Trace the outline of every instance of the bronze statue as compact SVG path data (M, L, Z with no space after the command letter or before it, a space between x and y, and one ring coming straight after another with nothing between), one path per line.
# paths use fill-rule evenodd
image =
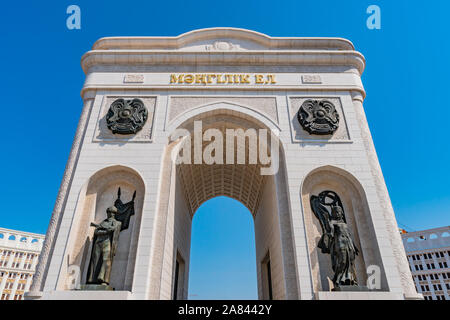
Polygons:
M113 258L115 254L121 227L121 222L115 219L117 212L117 207L113 206L106 209L108 218L102 221L99 225L92 223L90 225L96 228L94 234L92 250L90 263L88 271L88 277L87 284L98 284L109 285Z
M110 207L106 210L107 214L107 219L103 220L100 224L91 223L90 225L95 228L92 245L91 257L88 269L87 284L96 284L109 286L113 259L115 255L119 238L120 231L124 230L128 228L131 216L134 215L134 200L136 195L136 191L134 192L132 200L124 205L120 199L121 193L120 187L118 190L118 197L115 202L114 206Z
M346 221L342 204L338 195L332 191L323 191L317 196L312 195L310 201L313 212L320 222L322 229L322 235L319 241L318 246L323 253L329 253L331 256L332 268L334 272L333 282L335 289L344 286L358 286L355 268L355 259L359 252L355 244Z

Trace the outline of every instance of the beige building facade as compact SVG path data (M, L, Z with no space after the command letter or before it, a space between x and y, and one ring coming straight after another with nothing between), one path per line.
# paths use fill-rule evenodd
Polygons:
M81 94L84 104L72 149L50 223L36 276L28 299L187 299L192 216L203 202L216 196L225 195L242 202L254 216L259 299L420 299L415 289L388 193L373 144L363 107L365 93L361 79L366 61L349 40L337 38L275 38L252 31L232 28L212 28L192 31L176 37L115 37L99 39L81 59L86 78ZM360 251L356 261L358 284L366 285L372 266L378 267L379 289L365 292L332 292L330 257L316 248L322 230L310 207L310 197L330 189L340 196L349 227ZM116 290L99 292L78 290L74 283L85 283L93 233L90 222L101 222L106 216L105 209L114 203L118 187L122 189L122 198L127 202L136 189L135 212L127 230L122 231L112 269L111 284ZM259 144L257 150L269 156L271 161L239 164L211 162L202 158L195 145L185 148L187 142L200 139L200 150L206 150L213 139L230 129L270 133L271 142ZM117 100L132 104L134 98L147 110L140 131L130 134L119 134L111 130L111 113ZM316 101L327 112L332 112L338 125L329 134L313 134L300 122L299 109ZM227 154L252 156L250 143ZM180 132L191 133L190 139ZM191 162L185 161L190 152Z
M417 291L423 295L425 300L450 300L450 226L444 227L412 232L403 233L402 238L412 274Z
M24 293L28 291L31 285L38 259L44 240L44 235L31 233L8 229L0 228L0 300L23 300Z

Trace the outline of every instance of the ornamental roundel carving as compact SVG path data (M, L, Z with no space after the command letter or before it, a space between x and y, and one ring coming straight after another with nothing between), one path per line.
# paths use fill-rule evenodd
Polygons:
M305 131L306 130L309 134L324 135L332 134L337 130L339 126L339 115L334 105L330 101L324 100L315 100L309 99L304 102L301 106L297 114L298 121Z
M115 134L134 134L141 130L145 123L148 117L148 112L144 104L141 100L137 99L117 99L112 103L106 116L107 127Z

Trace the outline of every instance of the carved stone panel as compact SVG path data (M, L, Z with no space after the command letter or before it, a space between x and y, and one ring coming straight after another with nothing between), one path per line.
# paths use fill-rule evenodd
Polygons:
M320 100L315 100L309 99L304 102L297 113L297 117L299 122L303 129L307 131L311 134L322 135L332 134L338 129L339 125L339 115L336 110L334 104L327 100L322 99Z
M141 142L146 141L150 142L152 136L153 118L156 102L156 97L133 97L105 96L102 102L93 141L96 142L114 142L127 141L132 142L137 141Z
M123 99L121 98L114 101L111 105L106 116L107 127L115 134L119 134L123 135L128 134L135 134L141 130L147 120L148 112L143 102L139 99Z
M224 102L249 107L255 111L263 113L276 123L278 122L276 99L275 97L214 97L189 96L191 97L183 96L177 97L173 96L170 100L168 123L169 123L183 113L191 109L204 105Z
M294 141L303 142L313 141L334 142L340 142L350 141L350 138L343 110L341 99L337 97L290 97L289 102L289 109L292 133Z

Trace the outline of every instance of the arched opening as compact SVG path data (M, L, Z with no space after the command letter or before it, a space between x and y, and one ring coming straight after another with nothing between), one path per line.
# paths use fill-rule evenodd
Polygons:
M314 215L310 201L312 195L317 195L326 190L330 190L336 192L342 202L344 214L351 233L359 253L356 257L355 261L356 277L359 284L365 285L367 280L367 267L373 265L381 267L381 290L386 291L388 287L380 252L376 239L374 227L371 218L369 206L363 187L353 175L346 171L340 168L332 166L322 166L311 171L306 177L303 182L301 193L302 202L305 209L305 221L308 243L308 247L311 263L311 269L313 276L313 285L315 291L329 291L333 289L333 284L331 280L333 275L330 256L326 253L323 253L318 247L319 240L322 233L319 221Z
M68 263L63 265L57 288L67 290L69 282L68 266L75 265L80 266L80 284L85 284L87 280L88 269L91 255L94 230L91 225L91 221L98 224L106 218L106 209L115 203L119 196L118 189L120 188L120 196L124 203L131 200L135 191L134 207L135 213L130 218L128 227L120 232L120 239L118 243L111 270L110 285L117 290L127 290L131 291L135 264L137 247L145 193L145 185L139 173L133 169L125 166L117 165L100 169L90 177L80 191L75 212L77 222L72 225L74 231L66 249L68 257Z
M188 299L242 299L249 300L258 298L254 222L250 211L240 202L225 196L220 196L209 200L202 204L195 213L192 223Z
M189 147L184 147L186 136L177 138L171 138L165 153L163 170L162 174L164 178L160 187L159 209L157 224L157 233L155 246L164 248L153 255L152 264L159 267L153 268L152 278L160 281L154 281L149 293L149 298L162 299L196 299L196 291L191 291L189 282L192 256L191 243L192 226L195 219L194 215L204 203L208 207L208 201L216 201L217 197L224 196L238 201L250 211L254 225L254 240L242 245L250 245L254 241L254 264L256 264L258 299L298 299L298 293L289 207L286 199L287 191L283 151L281 144L276 144L279 168L273 175L261 175L262 163L238 163L230 164L226 162L227 151L225 138L224 143L223 163L212 163L178 162L179 158L184 156L184 152L190 150L193 160L195 155L194 142ZM249 129L266 129L270 135L270 126L246 114L233 110L216 109L194 115L182 123L177 124L176 129L182 129L190 134L190 139L195 139L195 122L201 120L203 125L199 136L205 137L209 128L226 138L228 129L247 131ZM244 153L247 160L250 156L250 138L246 137L245 144L239 148L236 136L236 147L233 151L236 160L238 151ZM258 144L258 153L261 148L266 148L266 155L276 154L269 139L266 144ZM240 299L239 292L235 291L226 296L216 291L216 297ZM214 140L203 139L200 147L204 151ZM188 296L189 291L195 296ZM165 270L172 270L171 274ZM203 299L215 298L211 296Z

